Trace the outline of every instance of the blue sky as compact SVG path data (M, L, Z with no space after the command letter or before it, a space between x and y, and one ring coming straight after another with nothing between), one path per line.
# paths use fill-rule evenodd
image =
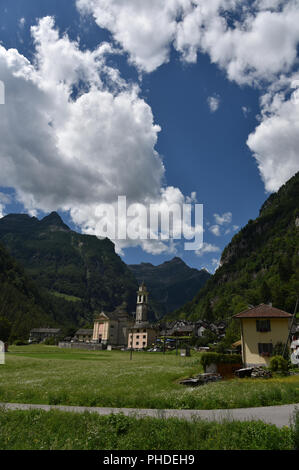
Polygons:
M3 49L0 58L0 78L6 85L6 105L0 107L4 144L0 157L3 169L0 178L0 213L27 212L41 217L51 210L57 210L71 227L86 233L96 233L97 221L92 209L97 203L114 201L107 196L112 183L120 182L120 196L129 187L131 202L142 202L143 197L157 197L160 188L176 188L185 197L196 191L198 202L204 204L204 241L206 249L199 253L184 251L182 243L178 243L175 250L153 249L149 246L121 246L121 255L127 263L149 262L157 264L179 255L191 266L215 271L223 249L235 233L251 219L257 216L260 207L270 192L276 190L298 170L298 106L291 100L292 82L298 78L298 53L299 34L292 31L292 19L299 8L298 1L260 0L254 10L227 9L225 14L217 9L217 0L210 2L211 11L200 10L200 0L194 2L198 7L197 15L187 0L165 1L163 12L159 7L159 0L155 0L150 14L139 7L137 1L124 1L120 9L119 0L112 0L107 12L103 0L44 0L0 1L0 38ZM67 74L78 66L78 60L82 60L80 72L90 84L94 78L88 79L98 58L92 61L87 56L88 51L95 51L104 41L117 51L106 53L101 66L102 81L95 84L101 93L115 87L111 97L114 108L101 113L103 95L97 97L99 111L92 123L92 130L86 127L76 146L71 140L82 119L82 109L75 105L65 117L63 107L51 109L50 98L64 76L65 61L60 63L59 39L65 37L64 49L76 40L81 54L68 64ZM16 49L18 68L22 68L22 55L27 58L43 82L33 89L34 76L30 77L30 89L23 88L14 94L10 91L18 85L9 49ZM34 121L39 112L52 116L55 139L61 144L59 156L52 163L53 149L45 150L41 141L50 129L38 129L38 119ZM108 181L112 171L116 172L105 191L105 185L96 195L97 178L89 184L88 173L93 166ZM19 124L14 111L13 96L18 96L25 115ZM273 41L272 29L286 39L286 49L278 50ZM212 35L221 34L211 19L227 20L223 34L223 43ZM35 42L30 28L49 15L55 19L53 25L45 21L35 34ZM246 21L248 30L245 34L237 22L232 29L233 33L228 39L228 30L233 20ZM194 46L197 29L203 23L210 36L200 38ZM116 102L125 86L127 115ZM177 2L184 21L178 26L173 7ZM158 23L163 31L171 30L168 36L156 39ZM144 130L134 113L138 113L140 104L144 118ZM43 93L50 99L45 106L45 98L29 107L29 98L38 101ZM26 122L26 137L13 128ZM266 50L259 52L252 38L260 40ZM69 164L72 145L77 153L74 164ZM88 105L93 109L94 101L90 99L85 104L84 111L89 117ZM140 18L143 22L145 33L133 24ZM130 155L125 153L128 135L135 145L128 147ZM87 152L92 152L93 159L85 169ZM106 72L116 70L124 83ZM109 136L110 121L119 129ZM47 190L47 171L50 178L56 180ZM139 86L136 98L132 97L131 87ZM65 185L72 188L64 195L64 171L67 178ZM131 115L135 116L131 126L126 127ZM267 60L260 60L259 54L267 53ZM80 185L80 161L84 166ZM78 73L76 85L84 83ZM48 39L55 29L57 37ZM282 130L286 120L288 132Z

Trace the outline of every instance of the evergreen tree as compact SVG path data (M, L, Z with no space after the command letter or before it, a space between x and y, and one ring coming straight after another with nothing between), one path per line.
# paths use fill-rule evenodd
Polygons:
M272 297L271 290L268 285L266 281L263 281L262 283L260 292L261 298L262 303L268 303L271 301Z

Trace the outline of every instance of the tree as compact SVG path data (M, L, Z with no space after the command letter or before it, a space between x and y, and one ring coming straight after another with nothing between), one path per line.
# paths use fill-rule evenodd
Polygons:
M225 333L225 337L219 342L215 348L216 351L219 352L224 353L227 349L231 349L232 348L232 344L240 339L241 334L239 321L233 319L229 324L227 328Z
M266 281L263 281L262 285L261 286L260 292L261 296L261 299L263 303L268 303L270 302L272 297L270 288L269 287Z
M11 324L6 318L0 317L0 341L1 339L4 343L7 342L10 336L12 326Z
M292 265L285 259L280 259L279 262L278 267L278 271L280 279L285 282L288 281L292 273Z

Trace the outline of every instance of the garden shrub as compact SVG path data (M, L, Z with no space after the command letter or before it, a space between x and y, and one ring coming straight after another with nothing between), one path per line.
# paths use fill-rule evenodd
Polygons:
M206 352L208 353L203 353L201 357L201 364L204 368L204 369L211 364L220 364L218 363L227 364L238 364L242 363L242 359L241 355L237 354L223 354L212 352Z
M289 368L289 364L287 360L282 356L276 355L278 356L273 356L270 361L270 370L273 372L280 373L286 375L288 372Z
M16 339L18 340L15 340L13 344L16 346L21 346L26 345L29 343L27 342L26 341L21 339Z
M281 342L279 342L275 344L273 348L273 356L282 356L286 359L288 359L289 355L288 348L285 348L285 344Z
M58 341L57 338L51 337L49 337L45 339L44 342L45 345L58 345Z

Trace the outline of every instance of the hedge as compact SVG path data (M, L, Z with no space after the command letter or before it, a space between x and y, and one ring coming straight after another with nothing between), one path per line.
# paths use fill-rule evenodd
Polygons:
M223 354L212 352L207 352L202 354L201 359L201 364L204 368L212 363L217 364L221 363L226 364L242 364L242 359L241 355L237 354Z

